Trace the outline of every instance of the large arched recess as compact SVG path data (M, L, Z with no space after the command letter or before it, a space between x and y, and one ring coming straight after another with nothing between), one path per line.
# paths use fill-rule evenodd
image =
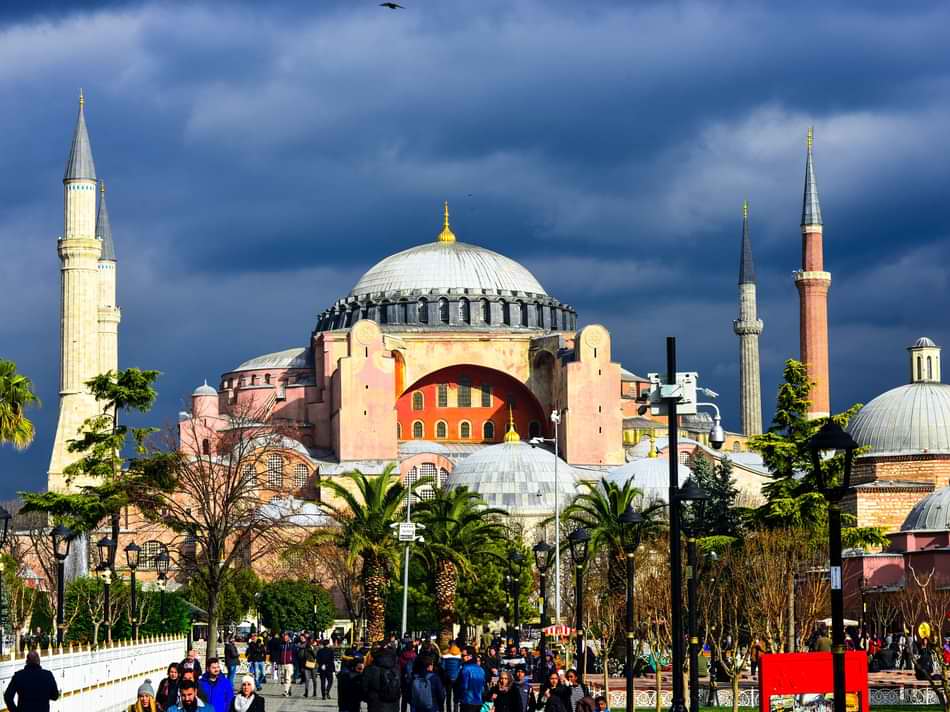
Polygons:
M523 383L500 371L474 365L456 365L430 373L408 387L397 400L397 416L403 440L418 439L468 443L501 442L508 427L510 406L516 429L525 441L532 433L547 436L546 419L541 405L533 394ZM460 406L460 394L467 380L470 390L470 405L465 405L463 392ZM492 438L484 438L486 423L492 423ZM490 387L490 399L483 400L483 386ZM415 393L421 393L421 410L413 408L420 400ZM444 387L445 400L440 399L440 386ZM417 423L423 424L421 438L419 434Z

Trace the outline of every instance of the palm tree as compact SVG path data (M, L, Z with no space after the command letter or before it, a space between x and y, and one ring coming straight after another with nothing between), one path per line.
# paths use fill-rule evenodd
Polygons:
M32 405L39 405L39 400L34 393L31 379L16 372L16 364L12 361L0 359L0 444L12 444L16 449L21 450L29 446L35 437L34 423L25 416L25 409Z
M451 489L441 488L435 490L434 497L421 503L416 512L417 522L424 525L425 541L421 554L434 573L434 587L437 616L440 626L439 643L444 649L453 636L453 628L456 621L456 596L460 572L475 577L478 556L504 557L499 552L504 549L507 540L505 528L494 516L507 514L504 510L486 507L482 496L463 487Z
M664 522L659 515L666 505L663 501L644 502L643 494L630 479L621 486L604 477L600 482L581 482L585 489L576 495L573 501L564 511L562 516L570 528L585 527L590 535L589 551L606 551L615 565L609 566L608 581L610 590L615 593L622 593L626 585L626 561L623 549L623 529L619 518L630 507L641 512L643 519L641 530L643 539L654 537L664 529Z
M323 480L320 485L341 500L341 505L323 504L336 526L316 532L310 539L311 544L332 543L345 553L346 565L353 566L362 561L360 577L367 615L368 640L373 643L383 639L385 632L385 596L393 571L398 568L400 548L392 526L400 521L407 492L429 483L430 478L420 478L408 489L399 479L395 463L390 463L379 476L367 476L358 469L344 474L344 481Z

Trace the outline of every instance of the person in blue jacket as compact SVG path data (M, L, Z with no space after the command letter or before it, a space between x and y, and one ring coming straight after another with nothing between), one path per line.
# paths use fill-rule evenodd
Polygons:
M457 696L462 712L479 712L483 703L483 698L486 679L484 669L476 662L474 649L470 646L465 649L462 656L463 664L457 682Z
M201 677L199 681L199 688L204 692L208 703L213 707L216 712L227 712L230 708L234 693L230 680L227 676L222 674L220 661L215 657L208 660L207 670Z

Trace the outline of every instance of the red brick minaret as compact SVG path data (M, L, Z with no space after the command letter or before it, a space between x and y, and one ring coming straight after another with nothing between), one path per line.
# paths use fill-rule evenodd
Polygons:
M827 297L831 281L831 274L823 269L823 228L813 158L813 129L809 128L807 136L807 153L801 230L802 234L802 269L794 274L800 298L800 338L801 360L806 365L809 378L815 383L811 395L811 404L808 415L812 418L825 417L830 414Z

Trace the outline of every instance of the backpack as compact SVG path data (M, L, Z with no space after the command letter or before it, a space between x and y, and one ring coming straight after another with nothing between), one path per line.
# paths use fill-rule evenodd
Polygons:
M411 689L411 697L412 707L415 712L433 712L435 708L430 682L427 676L418 676L413 679Z
M379 697L381 701L388 702L398 702L400 699L402 688L398 670L393 668L381 669Z

